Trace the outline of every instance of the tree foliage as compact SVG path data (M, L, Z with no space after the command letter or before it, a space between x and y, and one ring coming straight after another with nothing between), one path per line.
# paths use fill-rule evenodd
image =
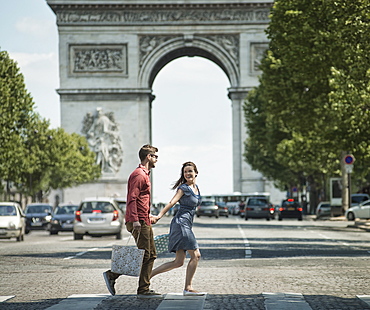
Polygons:
M95 155L89 148L85 138L76 134L68 134L62 128L50 129L50 123L43 119L35 112L33 99L26 89L23 76L20 72L17 65L5 51L0 51L0 170L1 180L14 183L20 192L32 196L38 193L46 192L50 189L63 188L76 185L96 179L100 176L100 167L95 164Z
M271 20L267 32L270 43L261 67L260 85L250 93L245 104L245 109L249 138L246 142L245 157L252 167L280 183L290 184L295 179L297 185L303 177L316 184L322 183L323 179L340 173L341 152L348 151L356 157L355 174L359 180L364 180L370 174L370 147L367 136L370 131L370 91L369 78L370 58L367 51L370 41L370 34L368 30L370 25L369 15L370 5L367 1L355 0L336 1L332 0L282 0L275 2L271 14Z

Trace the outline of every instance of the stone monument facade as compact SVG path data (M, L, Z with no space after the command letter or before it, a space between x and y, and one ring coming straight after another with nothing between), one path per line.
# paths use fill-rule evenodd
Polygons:
M243 161L243 142L246 138L246 130L243 117L242 105L249 90L258 84L259 62L268 44L265 32L269 19L269 14L273 1L240 0L236 1L219 0L46 0L56 15L59 34L60 87L58 91L61 107L61 126L68 132L75 132L85 135L102 169L102 176L99 181L63 191L63 200L79 200L88 196L102 195L109 196L119 193L124 196L126 192L127 178L138 162L137 152L142 145L151 142L151 120L152 86L157 73L170 61L183 56L198 56L206 58L217 64L227 74L231 87L227 90L232 104L233 168L233 183L234 191L242 192L265 191L266 185L263 176Z

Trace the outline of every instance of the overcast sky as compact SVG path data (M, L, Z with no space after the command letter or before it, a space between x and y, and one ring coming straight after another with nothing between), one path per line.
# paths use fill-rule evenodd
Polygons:
M193 160L199 168L198 184L202 194L221 193L232 193L232 160L231 103L227 96L227 88L231 86L224 72L215 64L205 59L184 57L175 60L164 67L154 80L153 91L156 98L153 103L153 145L159 148L159 162L153 173L153 196L155 202L168 202L175 193L169 189L172 183L178 179L182 163ZM44 0L0 0L1 7L0 14L0 49L9 52L11 58L17 61L26 82L26 87L33 97L36 104L36 109L42 117L50 120L52 127L60 127L60 111L59 98L55 90L59 87L58 64L58 36L55 16Z

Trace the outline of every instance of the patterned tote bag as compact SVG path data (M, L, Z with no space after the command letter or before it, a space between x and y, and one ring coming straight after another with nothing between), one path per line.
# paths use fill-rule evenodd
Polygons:
M144 254L145 250L136 248L136 247L126 245L126 246L117 245L113 245L112 248L111 267L111 271L118 274L137 277L140 275L141 268Z
M154 241L156 249L157 254L162 254L160 253L168 252L168 246L169 238L169 234L163 234L154 237Z

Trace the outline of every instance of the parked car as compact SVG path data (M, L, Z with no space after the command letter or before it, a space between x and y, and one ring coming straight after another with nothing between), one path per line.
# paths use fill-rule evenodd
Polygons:
M87 198L83 200L75 214L74 227L73 225L74 240L82 240L85 234L98 237L105 235L115 235L117 240L122 238L122 228L124 220L123 214L117 203L113 198L105 197L99 197L97 198Z
M48 227L47 226L51 219L52 210L53 210L52 206L46 203L32 203L27 205L25 210L26 222L26 229L25 233L27 234L32 230L44 230Z
M0 239L7 239L16 238L17 241L23 241L26 227L25 216L19 204L15 202L0 202Z
M247 197L244 213L244 217L246 221L250 218L264 218L269 221L272 217L273 219L274 213L273 206L271 205L266 197L249 197L248 199Z
M126 198L122 197L115 197L114 199L118 205L118 206L122 212L124 216L126 212Z
M229 211L226 205L226 203L222 202L217 202L216 205L217 203L219 214L219 216L224 216L228 217L229 215Z
M226 203L226 205L229 211L229 214L236 215L240 214L239 213L239 204L238 202L230 201Z
M323 201L322 203L321 201L317 207L316 212L316 218L318 219L324 217L330 217L331 215L331 207L330 202L326 201Z
M354 206L345 211L345 217L350 221L352 221L356 219L356 218L365 219L369 219L370 217L370 200L366 200L368 201L365 201L356 206Z
M369 195L364 193L358 193L354 194L351 194L351 207L359 205L361 203L370 199Z
M302 217L303 209L300 203L291 198L283 201L281 206L278 211L278 220L280 221L284 218L296 218L300 221L302 220L303 216Z
M197 207L196 212L197 217L204 216L208 216L210 217L215 216L217 219L219 216L219 211L215 201L213 200L202 200L201 204Z
M61 231L73 231L73 224L75 216L75 212L76 212L79 206L78 205L70 204L60 204L60 205L56 207L52 215L52 217L50 221L47 226L47 229L50 233L50 235L58 234L60 230Z

